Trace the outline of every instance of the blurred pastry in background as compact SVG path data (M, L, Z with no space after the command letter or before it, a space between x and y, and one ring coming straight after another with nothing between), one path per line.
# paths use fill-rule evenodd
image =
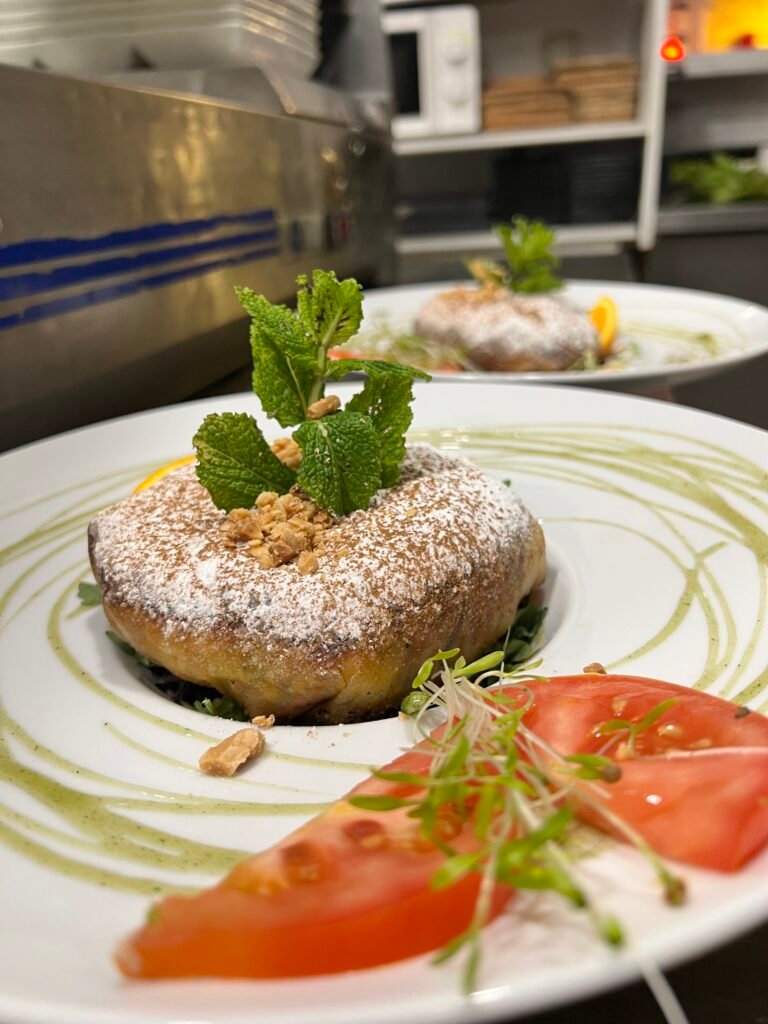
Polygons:
M497 285L487 284L476 288L456 288L430 298L420 310L414 326L415 333L462 353L477 368L490 371L521 372L566 370L580 361L599 360L598 334L589 319L562 300L548 295L519 295Z

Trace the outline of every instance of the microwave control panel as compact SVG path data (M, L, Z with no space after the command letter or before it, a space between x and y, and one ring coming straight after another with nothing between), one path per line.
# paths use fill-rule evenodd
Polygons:
M481 115L481 88L479 22L477 10L469 6L457 6L433 11L434 31L429 34L432 48L433 91L436 134L455 134L475 132L480 129Z
M467 5L425 7L384 13L383 26L389 40L392 63L395 113L392 123L393 134L398 138L426 137L450 134L466 134L479 131L481 126L480 26L477 8Z

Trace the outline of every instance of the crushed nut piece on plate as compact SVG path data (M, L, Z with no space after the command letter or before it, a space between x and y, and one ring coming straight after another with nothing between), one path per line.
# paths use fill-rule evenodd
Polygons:
M216 776L232 776L241 765L258 757L263 751L265 744L264 735L256 728L246 728L240 730L204 752L199 759L199 768L208 774Z

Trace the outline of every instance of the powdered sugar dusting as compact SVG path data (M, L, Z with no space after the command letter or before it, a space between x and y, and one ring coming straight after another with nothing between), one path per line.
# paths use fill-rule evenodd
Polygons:
M465 460L441 454L427 445L408 448L399 485L379 492L368 510L353 513L326 533L318 572L302 576L294 563L263 570L244 548L227 548L221 529L225 514L217 509L189 466L173 472L150 488L101 512L91 525L92 557L107 599L114 604L131 607L162 623L166 633L178 640L224 626L236 644L257 636L263 646L300 644L318 652L363 645L387 627L398 614L416 611L447 586L457 587L477 569L498 559L499 551L517 552L538 526L523 505L504 485L488 477Z
M414 327L416 333L448 345L457 345L480 367L492 370L542 369L547 370L567 369L588 352L598 353L598 342L596 332L587 318L560 299L542 295L515 295L503 289L457 289L437 295L427 301L420 311Z

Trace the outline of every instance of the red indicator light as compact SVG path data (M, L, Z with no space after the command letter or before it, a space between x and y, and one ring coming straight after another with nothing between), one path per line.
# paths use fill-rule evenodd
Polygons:
M681 61L685 58L686 54L683 44L679 38L675 36L670 36L662 44L660 50L660 55L662 59L668 62L677 62Z

